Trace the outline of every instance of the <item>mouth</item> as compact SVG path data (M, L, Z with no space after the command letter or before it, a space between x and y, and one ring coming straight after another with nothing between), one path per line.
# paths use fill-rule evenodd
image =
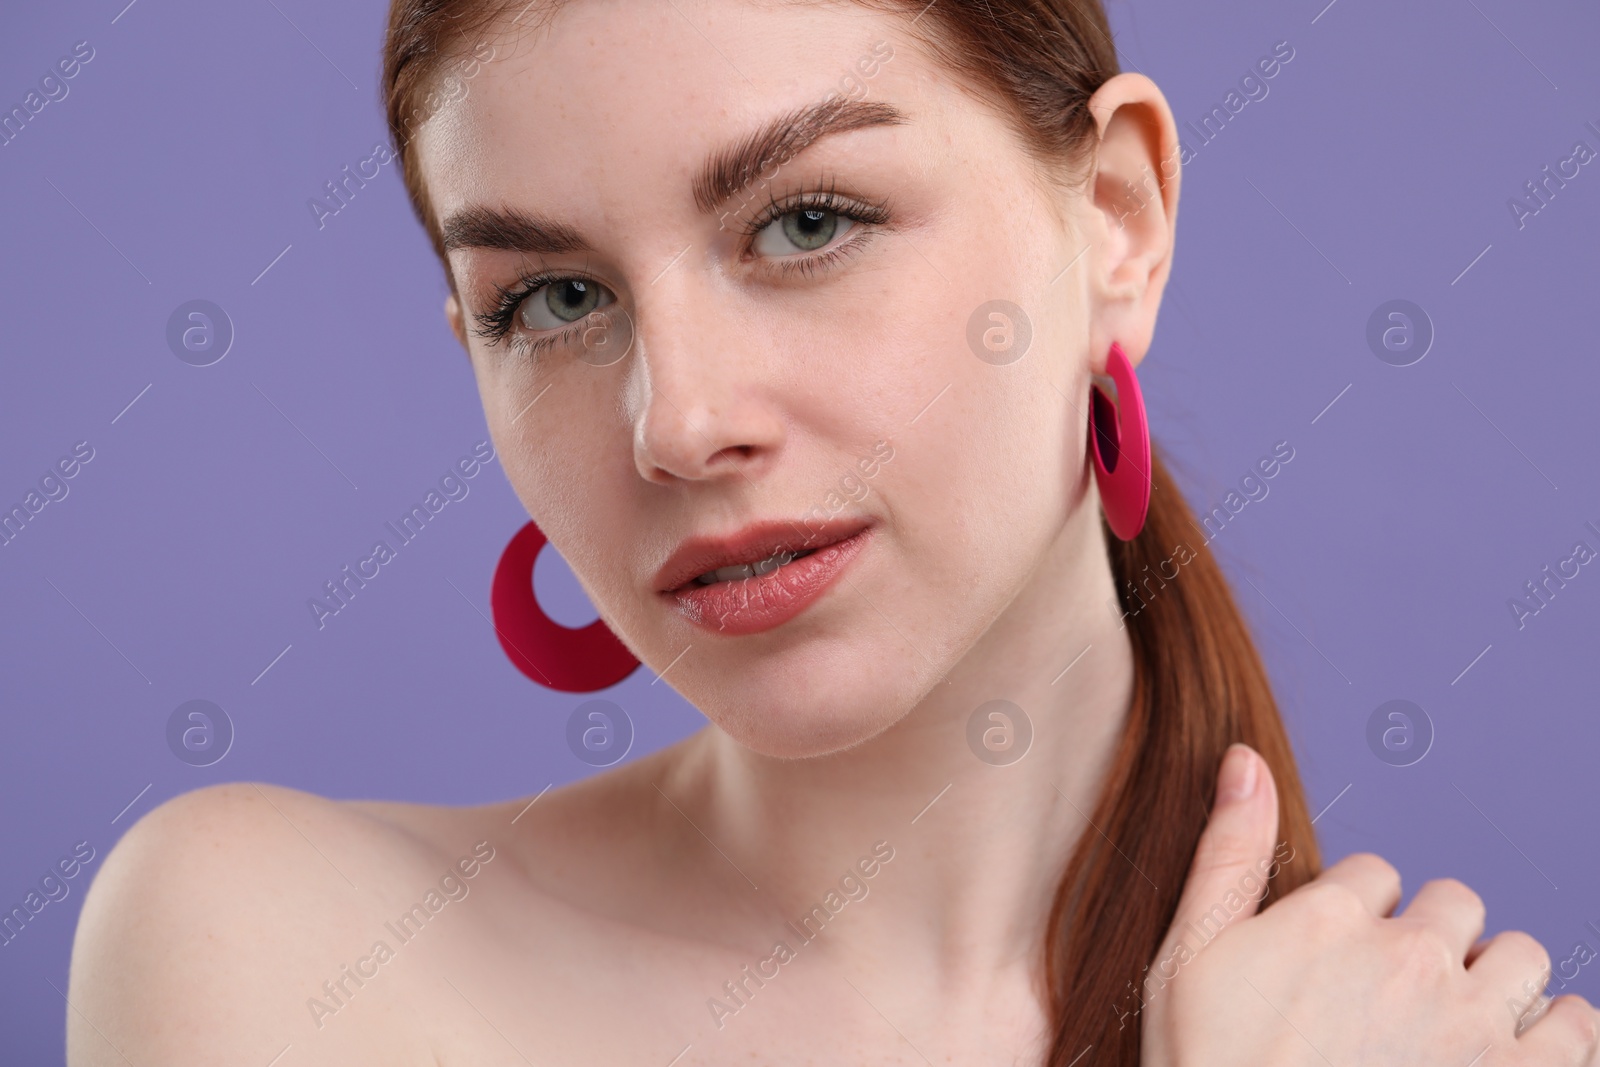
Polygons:
M873 534L869 523L855 518L807 528L792 522L757 524L726 538L689 541L680 549L658 575L659 594L682 618L703 631L730 637L770 632L795 618L824 597L865 549Z
M780 551L762 560L751 563L720 567L692 579L690 585L698 587L762 576L768 574L782 566L811 554L816 549L805 549L797 552Z
M862 519L838 519L819 524L785 520L757 522L726 536L692 538L683 543L659 570L655 585L660 594L671 594L771 575L789 565L860 534L870 524Z

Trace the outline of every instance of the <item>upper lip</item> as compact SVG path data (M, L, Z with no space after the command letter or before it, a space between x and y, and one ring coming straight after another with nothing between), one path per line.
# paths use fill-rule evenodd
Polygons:
M866 519L842 517L819 523L781 519L755 522L727 535L691 537L682 542L656 574L656 588L663 593L676 591L698 576L720 568L757 562L777 553L819 549L849 538L870 525Z

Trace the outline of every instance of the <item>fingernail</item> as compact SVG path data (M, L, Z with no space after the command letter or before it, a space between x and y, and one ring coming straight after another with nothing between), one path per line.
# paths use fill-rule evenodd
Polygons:
M1218 804L1237 803L1249 799L1255 792L1258 779L1258 764L1256 756L1246 745L1237 742L1229 746L1219 773L1218 794Z

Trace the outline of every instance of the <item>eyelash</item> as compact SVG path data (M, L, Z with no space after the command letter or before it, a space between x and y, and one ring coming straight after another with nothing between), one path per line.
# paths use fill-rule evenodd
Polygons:
M773 197L740 232L750 242L773 222L784 216L810 210L827 212L857 223L844 242L824 252L776 258L776 269L786 277L806 277L860 251L877 231L860 227L883 227L891 217L887 204L846 199L831 185L802 192L781 203ZM518 311L527 298L545 286L556 282L577 280L601 283L582 273L540 271L519 279L509 287L493 283L495 294L488 309L474 316L479 325L475 332L493 346L511 334ZM560 342L575 329L581 329L582 319L567 328L539 337L518 337L515 344L534 355Z
M551 283L568 280L592 281L588 276L546 271L524 276L508 288L493 282L495 294L488 309L474 316L480 325L475 332L493 346L511 334L515 318L523 302L536 291ZM517 343L530 354L535 354L558 342L574 327L581 327L582 320L578 320L572 327L536 338L520 338Z

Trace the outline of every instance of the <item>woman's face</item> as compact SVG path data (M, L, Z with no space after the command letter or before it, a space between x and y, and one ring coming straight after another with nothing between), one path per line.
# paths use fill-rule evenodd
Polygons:
M1084 413L1094 329L1089 267L1086 202L1051 190L1007 124L915 45L902 19L850 5L588 0L568 5L544 32L495 42L496 54L416 138L417 160L446 236L461 303L446 308L469 350L490 430L515 491L623 642L735 739L770 756L821 754L869 739L902 717L939 683L1071 541L1099 545L1087 475ZM731 169L725 160L758 130L821 105L788 140ZM705 587L693 575L809 547L815 550L764 574L738 570ZM1007 301L1027 317L989 317L992 301ZM1052 604L1055 611L1107 610L1086 602ZM684 544L710 537L709 555Z

